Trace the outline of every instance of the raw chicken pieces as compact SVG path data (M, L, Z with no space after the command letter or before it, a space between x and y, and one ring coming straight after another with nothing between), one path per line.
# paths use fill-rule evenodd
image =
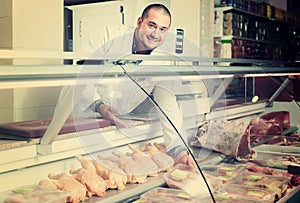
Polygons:
M53 174L49 174L48 176L50 179L57 180L57 182L54 182L58 189L65 191L69 193L68 199L68 202L76 203L77 202L83 201L88 198L87 196L88 192L87 188L79 182L72 176L62 173L62 174L55 175ZM42 181L44 182L40 182L40 185L46 184L46 180ZM51 185L52 184L48 182L47 184Z
M98 161L94 160L92 161L96 169L96 173L104 179L107 183L107 187L111 189L115 189L122 190L124 189L127 181L127 176L125 172L117 166L114 162L107 160L106 160L102 158L100 156Z
M82 168L83 169L75 170L70 170L70 174L74 174L74 178L84 185L85 185L88 190L90 193L88 196L90 197L94 195L102 197L106 195L106 191L107 185L105 181L99 176L94 172L90 170Z
M115 158L115 163L117 164L119 168L123 169L124 171L127 175L127 183L145 183L147 180L147 172L145 168L141 166L138 162L127 156L121 154L113 153L116 157L110 159L114 160Z
M96 168L92 162L86 159L85 159L81 156L76 156L77 160L79 160L83 168L80 169L75 171L76 170L70 170L70 173L73 174L76 179L80 182L87 187L88 191L92 194L89 196L96 195L101 197L106 195L107 184L106 183L103 178L99 176L96 172Z
M151 159L159 166L160 170L160 171L164 171L168 170L172 168L175 162L174 159L165 153L162 152L158 150L158 148L150 143L148 144L146 144L144 148L140 149L144 152L151 155Z
M159 151L165 146L161 145L157 145L160 147L158 148L150 143L141 148L142 149L137 148L130 144L128 146L131 151L126 153L126 155L116 151L106 157L99 154L97 160L92 159L90 160L80 155L74 157L81 163L81 168L69 170L69 174L61 173L56 175L54 174L48 174L48 179L41 180L38 184L46 188L59 189L65 191L69 194L67 201L73 203L81 202L94 196L102 197L106 196L107 189L114 189L123 190L128 183L145 183L148 176L156 176L161 172L173 167L174 160L164 152Z
M133 145L129 144L128 146L132 151L132 153L126 153L131 156L132 156L132 159L138 162L146 171L148 176L154 176L158 175L159 171L159 168L157 164L151 159L150 155L148 155L140 150L134 147Z

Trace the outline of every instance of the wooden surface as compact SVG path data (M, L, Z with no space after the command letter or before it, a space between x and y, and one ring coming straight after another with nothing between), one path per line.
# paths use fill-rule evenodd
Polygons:
M49 125L51 121L50 119L46 120L34 120L30 121L18 122L3 124L0 125L0 132L1 134L31 138L35 138L42 137ZM108 127L106 126L111 126L111 122L107 120L101 119L68 119L65 123L61 130L58 134L63 134L81 131L85 130L89 130L99 128Z

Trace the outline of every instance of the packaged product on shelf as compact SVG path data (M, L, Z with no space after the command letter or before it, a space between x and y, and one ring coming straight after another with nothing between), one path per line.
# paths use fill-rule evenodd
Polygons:
M201 167L201 168L204 172L214 176L215 177L225 183L231 180L240 174L246 171L246 165L244 164L231 164L221 163L223 164L213 165L206 165Z
M268 175L261 174L249 172L246 172L242 173L238 176L234 178L231 182L235 184L239 184L249 186L257 187L261 188L265 188L275 192L275 199L277 200L281 198L285 195L286 192L288 187L289 179L288 177L279 177Z
M225 186L218 190L214 195L214 197L217 202L228 203L234 202L253 203L273 203L274 201L275 195L273 191L263 188L252 187L239 185L231 184L225 184Z
M196 169L192 170L185 165L179 164L169 171L164 175L164 178L167 184L170 188L179 189L180 189L186 192L192 196L208 196L209 192L206 184L203 177L201 175ZM221 185L222 181L211 175L207 173L203 174L208 184L211 191L215 191Z
M68 193L62 191L57 189L50 189L46 188L36 185L25 185L20 187L6 191L0 193L0 202L3 203L12 203L16 202L25 203L41 203L39 202L48 203L63 203L67 202L67 199Z
M151 190L141 195L141 199L145 200L148 203L159 203L163 202L168 203L188 203L205 202L209 202L210 198L211 197L194 197L182 190L178 189L173 189L167 188L159 187Z

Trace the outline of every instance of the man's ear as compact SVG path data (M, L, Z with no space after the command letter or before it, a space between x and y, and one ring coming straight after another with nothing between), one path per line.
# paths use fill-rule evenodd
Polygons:
M137 28L140 28L141 24L143 20L142 21L142 17L139 17L137 20Z

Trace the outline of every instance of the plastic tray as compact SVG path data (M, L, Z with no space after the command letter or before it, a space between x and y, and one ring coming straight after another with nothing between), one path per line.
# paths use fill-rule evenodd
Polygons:
M282 177L267 175L249 172L245 172L243 173L242 173L234 179L233 179L232 183L244 185L249 186L264 188L268 189L274 192L275 192L276 198L276 199L280 199L283 195L284 196L287 190L288 186L289 178L287 177Z
M220 180L224 183L226 183L230 181L240 174L246 171L246 165L242 164L232 164L220 163L222 164L214 165L210 165L202 166L201 169L205 172L215 177Z
M193 197L189 194L182 190L177 189L173 189L169 188L157 187L159 188L155 188L141 195L141 199L146 200L147 203L162 203L160 202L169 203L191 203L202 202L206 200L208 201L209 199L209 197L201 198Z
M180 189L188 193L193 196L209 196L209 192L206 184L203 178L200 174L196 169L194 170L189 169L186 165L178 164L180 165L177 165L171 170L164 174L164 178L167 184L170 188L179 189ZM220 186L222 182L213 176L209 174L204 174L205 177L211 190L214 191Z
M266 189L254 187L245 186L232 184L225 184L225 186L217 191L214 196L216 201L218 202L227 203L235 202L252 203L273 203L275 198L275 194L273 191Z
M224 175L235 176L240 173L246 171L246 165L244 164L232 164L220 163L222 164L214 165L205 165L200 168L206 172L219 173L217 174Z
M68 193L65 192L60 190L52 189L46 189L40 186L36 185L24 185L26 186L19 187L11 190L5 191L0 193L0 203L12 202L37 203L64 203L67 201Z

